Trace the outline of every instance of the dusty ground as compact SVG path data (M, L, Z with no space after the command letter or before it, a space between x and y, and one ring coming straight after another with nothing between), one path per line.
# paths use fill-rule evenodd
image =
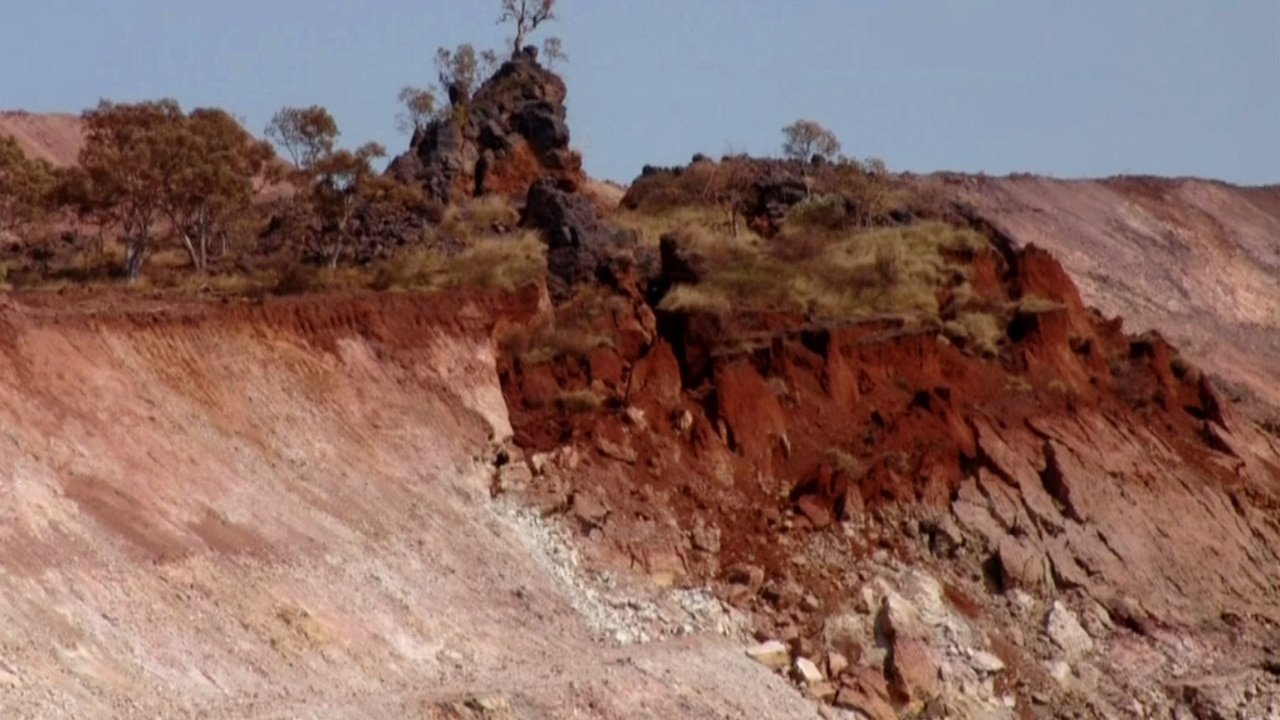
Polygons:
M486 447L510 432L479 305L387 298L380 302L330 300L254 307L115 308L105 316L84 307L30 308L9 304L0 312L0 424L5 428L0 461L8 469L1 496L0 715L11 718L281 718L526 717L816 717L814 707L742 655L739 643L704 635L633 648L594 640L563 566L522 520L489 500Z

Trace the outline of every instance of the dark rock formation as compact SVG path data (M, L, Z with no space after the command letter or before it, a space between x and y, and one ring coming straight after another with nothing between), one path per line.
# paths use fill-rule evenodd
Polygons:
M566 86L560 77L538 64L535 52L516 53L470 97L462 87L450 87L451 114L437 119L413 137L410 151L394 159L387 171L402 181L420 184L434 201L446 203L487 192L520 194L542 174L576 186L582 180L581 157L569 149L570 134L565 119Z
M559 184L547 176L530 186L521 225L541 231L548 246L548 288L551 298L558 303L568 299L577 285L598 280L616 284L621 276L630 274L634 263L629 251L635 244L634 235L614 228L600 217L590 199L572 192L568 183Z

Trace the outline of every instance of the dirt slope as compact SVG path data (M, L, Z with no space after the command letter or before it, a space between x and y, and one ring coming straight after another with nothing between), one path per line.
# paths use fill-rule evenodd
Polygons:
M814 717L814 710L725 641L701 637L628 649L599 644L525 521L489 502L486 447L510 431L484 326L489 307L477 300L329 299L256 306L103 307L28 307L8 304L0 310L0 461L7 470L0 496L0 713L7 718L240 718L567 717Z
M951 177L947 192L973 205L979 215L1010 237L1018 246L1034 243L1050 250L1063 263L1079 287L1085 302L1109 315L1123 317L1128 329L1138 332L1157 328L1194 361L1229 381L1243 386L1274 407L1280 407L1280 294L1280 186L1245 188L1196 179L1123 178L1093 181L1064 181L1033 177L986 178Z
M84 142L81 120L77 115L60 113L36 114L20 111L0 111L0 135L12 135L29 156L46 160L59 168L75 164Z

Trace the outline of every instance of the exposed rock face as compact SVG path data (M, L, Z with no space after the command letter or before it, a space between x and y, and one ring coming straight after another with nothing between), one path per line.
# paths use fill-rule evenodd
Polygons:
M1280 456L1259 430L1241 421L1199 374L1178 367L1177 352L1157 334L1126 335L1119 324L1085 307L1070 279L1048 252L1031 245L974 258L974 291L994 305L1030 298L1053 301L1012 314L997 357L976 357L924 330L881 317L832 327L774 314L656 311L657 339L602 375L588 353L550 369L503 361L500 372L519 441L540 452L565 444L589 449L603 426L634 451L621 461L595 447L594 462L566 478L570 484L608 488L614 512L602 542L633 558L636 568L659 567L642 548L675 547L684 574L724 585L724 598L757 614L757 638L782 638L795 656L821 659L828 650L848 658L833 702L871 714L938 703L960 717L1013 717L1015 706L1067 702L1084 717L1144 717L1126 705L1134 697L1152 713L1173 709L1165 683L1191 667L1213 668L1230 653L1250 664L1279 637L1280 529L1270 517L1280 505ZM548 382L565 389L614 387L616 394L595 414L567 417L528 401L525 388ZM662 275L697 283L697 258L672 237L662 243ZM633 296L587 327L615 338L620 318L640 315ZM695 547L695 519L720 529L717 553ZM946 583L906 571L898 563L935 563ZM612 407L642 410L646 424L629 423ZM866 576L882 572L896 576L891 587L877 588ZM760 567L764 583L748 583L738 567ZM678 521L658 520L654 507L671 507ZM853 464L832 461L832 447L850 454ZM971 713L975 696L987 710Z
M562 302L570 297L575 286L600 279L617 280L616 275L624 271L619 265L627 263L628 257L620 252L634 245L634 235L616 229L604 221L589 198L572 192L547 176L535 182L528 192L522 225L541 230L548 245L548 288L553 301Z
M1027 176L985 178L946 175L921 179L939 186L942 197L969 204L974 215L1007 237L1016 249L1032 243L1047 248L1071 274L1085 302L1111 316L1120 316L1136 332L1159 328L1194 363L1250 391L1274 407L1280 406L1280 384L1274 360L1280 351L1280 255L1276 251L1276 238L1280 237L1280 186L1238 187L1206 180L1129 177L1101 180L1067 181Z
M566 86L559 76L538 64L535 56L523 52L510 59L469 98L459 90L450 91L454 113L434 121L412 138L410 151L393 160L387 171L403 181L420 183L434 200L444 203L487 192L522 194L536 178L546 174L576 187L583 179L580 156L569 149L570 134L565 119Z

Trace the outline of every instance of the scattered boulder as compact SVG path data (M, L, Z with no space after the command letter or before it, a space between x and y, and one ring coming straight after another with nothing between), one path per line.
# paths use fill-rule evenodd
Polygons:
M992 653L984 651L974 651L969 659L970 666L977 672L990 675L997 674L1003 671L1005 667L1004 662L997 656Z
M849 668L849 661L846 656L838 652L831 651L827 653L827 667L828 677L833 678L838 678Z
M890 701L889 690L883 677L880 673L864 668L854 672L837 694L834 701L836 707L860 713L871 720L897 720L898 715Z
M599 527L603 525L609 513L609 508L603 501L593 493L585 492L576 492L572 500L572 510L575 517L589 527Z
M716 554L720 552L721 544L721 533L718 527L706 524L700 517L690 532L690 538L694 549L705 553Z
M793 677L802 684L808 686L815 685L825 680L821 670L813 661L805 657L797 657L794 662L793 669Z
M786 645L779 641L775 640L762 643L747 650L747 655L757 662L772 670L784 670L790 663L790 653Z
M921 702L926 701L938 695L941 689L938 664L932 648L926 641L911 639L895 640L891 647L888 660L888 675L893 691L908 702Z

